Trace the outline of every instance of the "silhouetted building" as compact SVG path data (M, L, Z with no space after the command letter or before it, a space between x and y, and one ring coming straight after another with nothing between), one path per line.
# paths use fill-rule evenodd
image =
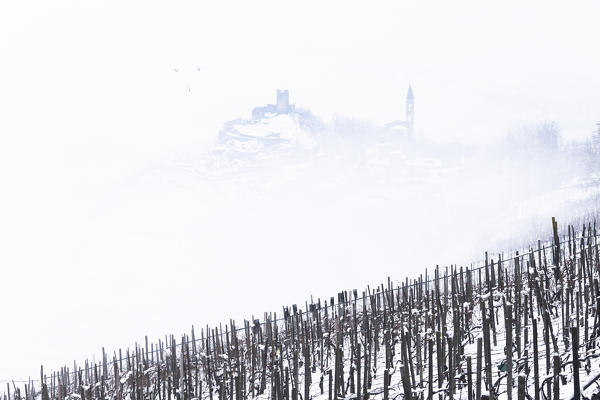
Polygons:
M255 120L263 118L268 114L289 114L295 110L295 106L289 103L289 90L279 90L278 88L276 96L276 104L268 104L265 106L259 107L255 107L252 112L252 118Z
M414 95L410 84L406 98L405 113L405 120L398 120L390 122L386 126L387 129L396 130L405 130L408 136L414 137Z

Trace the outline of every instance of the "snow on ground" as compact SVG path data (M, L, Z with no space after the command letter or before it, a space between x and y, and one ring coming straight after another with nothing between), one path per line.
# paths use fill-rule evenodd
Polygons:
M481 259L483 252L510 249L536 237L547 238L550 216L556 215L562 223L596 205L598 186L594 177L582 174L555 161L547 168L474 151L422 142L411 143L382 131L347 133L320 126L308 117L277 116L272 122L262 121L248 131L261 140L278 129L291 126L292 133L283 133L282 148L237 152L238 142L218 141L209 152L189 150L184 155L158 161L135 173L123 173L122 180L96 193L83 211L67 247L70 257L58 260L64 268L47 272L46 280L53 283L47 293L59 293L67 315L79 315L78 323L66 330L56 342L33 345L27 355L15 354L15 358L28 360L27 364L62 365L74 359L90 358L102 346L115 349L146 335L155 338L165 333L165 325L174 331L182 331L192 324L217 323L231 317L240 319L309 297L325 297L335 290L380 282L388 276L399 279L423 272L424 268ZM97 324L91 309L102 315L123 315L120 331L88 328ZM291 144L301 131L318 140L316 148ZM117 305L126 304L137 313L125 316L117 306L110 306L101 300L109 292ZM63 328L50 314L41 316L41 323L55 330ZM294 285L272 285L285 280L291 271L302 271ZM59 277L65 276L83 281L87 285L65 287ZM90 342L72 346L76 337L88 336ZM557 169L567 170L571 176L564 178L556 175ZM41 360L37 359L46 349L57 349ZM228 294L232 291L245 302L234 301ZM238 270L234 283L227 271ZM199 311L197 304L215 304ZM269 291L256 290L271 282ZM192 320L181 319L179 315L191 315ZM270 127L258 133L258 126ZM29 374L35 377L37 366ZM345 274L337 273L341 265Z

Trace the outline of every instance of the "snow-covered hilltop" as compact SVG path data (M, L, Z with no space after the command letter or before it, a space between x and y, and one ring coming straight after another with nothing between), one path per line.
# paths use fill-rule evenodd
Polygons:
M266 151L275 151L295 148L304 149L315 149L317 145L316 133L322 126L316 118L309 112L293 112L283 114L273 113L268 113L258 119L245 120L239 119L227 122L219 135L218 144L215 151L225 151L250 154Z
M207 158L210 168L222 171L227 168L246 170L259 166L263 162L281 158L292 159L294 155L315 154L319 148L327 128L326 124L309 110L298 108L289 103L289 92L277 90L277 103L256 107L252 110L252 117L248 119L240 118L226 122L219 133L217 141Z
M364 146L366 138L369 145L379 146L384 142L388 142L391 137L402 140L414 139L414 126L413 122L414 98L410 87L407 99L406 120L398 120L381 127L374 126L363 121L347 120L335 120L331 124L327 124L309 110L297 107L289 102L289 90L277 90L276 103L253 108L251 119L240 118L227 122L219 134L217 145L214 150L215 154L237 155L256 155L291 150L321 150L331 144L338 148L342 141L335 140L342 136L344 144L360 142Z
M217 141L209 153L205 155L202 162L207 168L207 172L216 174L246 172L264 167L269 170L312 167L326 163L328 168L345 170L351 165L360 166L360 170L369 171L375 167L405 165L405 156L414 152L416 141L414 135L413 120L414 98L410 89L407 97L406 120L397 120L384 125L377 125L367 121L337 115L330 120L325 121L309 109L290 104L288 90L277 90L275 104L253 107L250 118L239 118L226 122L218 135Z

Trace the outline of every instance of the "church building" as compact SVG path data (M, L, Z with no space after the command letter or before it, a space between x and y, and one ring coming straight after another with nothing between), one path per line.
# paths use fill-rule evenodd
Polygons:
M386 128L392 130L398 130L405 131L409 137L414 137L414 97L412 88L409 84L408 92L406 97L405 114L405 120L397 120L386 124Z

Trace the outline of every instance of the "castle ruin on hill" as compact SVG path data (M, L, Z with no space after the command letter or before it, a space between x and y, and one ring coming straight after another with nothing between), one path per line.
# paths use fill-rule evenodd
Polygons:
M252 111L252 119L256 121L261 119L270 114L277 115L295 112L295 105L289 102L289 90L279 90L278 88L276 95L276 104L268 104L264 106L255 107ZM414 96L411 85L409 87L406 98L405 111L405 120L395 120L385 125L385 128L394 131L403 131L410 137L414 137Z
M257 120L263 118L268 114L288 114L295 111L295 105L289 103L289 90L281 90L277 89L276 104L267 104L266 106L256 107L252 110L252 119Z

